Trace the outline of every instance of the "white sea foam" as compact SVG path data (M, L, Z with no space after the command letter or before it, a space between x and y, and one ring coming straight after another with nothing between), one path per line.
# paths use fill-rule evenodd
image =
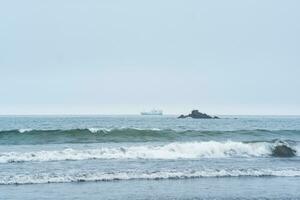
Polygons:
M152 131L161 131L163 129L155 128L151 128Z
M151 131L160 131L163 129L155 128L146 128L130 127L121 127L119 128L88 128L89 131L93 133L96 133L101 131L105 132L109 132L113 131L131 129L131 130L144 131L150 130Z
M132 127L128 128L127 126L127 128L125 127L123 128L122 128L119 130L129 129L143 131L160 131L163 129L155 128L144 128Z
M29 132L33 130L31 129L19 129L18 131L21 133Z
M208 142L196 142L176 143L172 143L164 145L150 145L138 146L116 147L105 148L103 147L91 149L75 149L69 148L62 150L43 151L21 152L8 152L0 153L0 163L17 162L44 161L78 160L97 159L175 159L190 159L213 158L238 157L265 157L272 154L272 149L274 144L262 142L260 143L246 143L229 141L223 142L210 141Z
M88 130L92 133L97 133L101 131L105 132L109 132L113 129L105 128L88 128Z
M32 184L55 183L80 182L106 181L123 180L144 179L148 180L167 179L181 179L198 178L221 177L233 177L252 176L257 177L264 176L287 177L300 177L300 169L280 169L276 170L272 169L223 169L219 170L215 169L204 169L202 170L166 171L159 171L151 172L147 171L141 172L136 171L118 172L114 172L80 171L73 173L47 173L27 174L23 174L5 175L1 176L0 180L0 184L4 185L11 184Z

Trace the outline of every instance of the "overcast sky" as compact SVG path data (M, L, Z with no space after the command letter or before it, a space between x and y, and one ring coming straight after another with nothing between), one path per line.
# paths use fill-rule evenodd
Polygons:
M160 108L169 114L186 113L195 108L211 114L300 114L300 1L296 0L279 1L273 0L214 0L210 1L188 0L154 0L148 1L118 0L103 1L93 0L12 0L6 1L2 0L0 6L0 114L133 114L152 108Z

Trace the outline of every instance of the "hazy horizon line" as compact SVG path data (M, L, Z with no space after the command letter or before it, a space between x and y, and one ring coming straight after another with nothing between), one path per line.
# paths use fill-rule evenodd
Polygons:
M42 114L35 113L31 114L0 114L0 117L11 116L144 116L139 113L120 113L116 114L116 113L109 114L99 113L100 114L92 113L82 113L78 114L72 113L61 114L57 113L48 113ZM206 113L210 115L225 116L288 116L294 117L299 116L300 118L300 114L212 114ZM153 117L174 116L178 116L186 113L168 113L158 116L154 115L146 116L143 117Z

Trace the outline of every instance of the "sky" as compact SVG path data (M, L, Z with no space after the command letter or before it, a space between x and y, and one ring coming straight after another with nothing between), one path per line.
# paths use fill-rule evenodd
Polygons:
M213 114L270 115L300 115L300 1L296 0L281 1L275 0L214 0L210 1L192 0L154 0L150 1L130 0L125 1L119 0L102 1L94 0L26 0L0 1L0 114L134 114L154 108L163 109L166 114L176 114L187 113L194 109Z

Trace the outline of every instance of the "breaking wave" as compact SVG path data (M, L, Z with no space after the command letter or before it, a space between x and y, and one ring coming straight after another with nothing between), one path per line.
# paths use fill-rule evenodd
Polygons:
M87 143L124 142L140 142L167 141L167 142L199 140L206 139L209 137L215 137L222 136L227 138L231 138L237 136L247 136L264 137L269 135L273 138L276 138L284 136L293 135L297 136L300 135L300 130L249 130L227 131L211 131L189 130L178 130L166 129L150 128L146 129L136 128L121 128L117 129L99 128L88 128L86 129L53 130L39 130L31 129L9 130L4 130L0 131L0 144L6 145L33 144L49 144L72 143Z
M74 160L105 159L161 159L165 160L180 159L190 159L213 158L240 157L258 157L281 156L274 154L274 149L278 150L278 147L283 147L287 150L293 151L297 156L299 153L299 146L294 147L294 149L286 143L278 141L272 143L264 142L258 142L248 143L228 141L225 142L209 141L207 142L188 142L180 143L178 142L161 145L147 145L116 147L102 147L91 149L72 149L70 148L61 150L43 151L21 152L8 152L0 153L0 163L23 162L40 162L51 161Z
M300 177L300 169L253 169L222 169L221 170L215 169L191 170L175 171L154 171L150 172L148 171L140 172L136 171L118 172L103 172L91 171L86 172L80 171L73 173L45 173L29 174L25 174L3 175L0 180L0 185L23 184L34 184L57 183L82 182L112 181L123 180L135 180L140 179L149 180L172 179L188 179L197 178L228 177L243 177L247 176L252 177L262 177L266 176L275 177Z

